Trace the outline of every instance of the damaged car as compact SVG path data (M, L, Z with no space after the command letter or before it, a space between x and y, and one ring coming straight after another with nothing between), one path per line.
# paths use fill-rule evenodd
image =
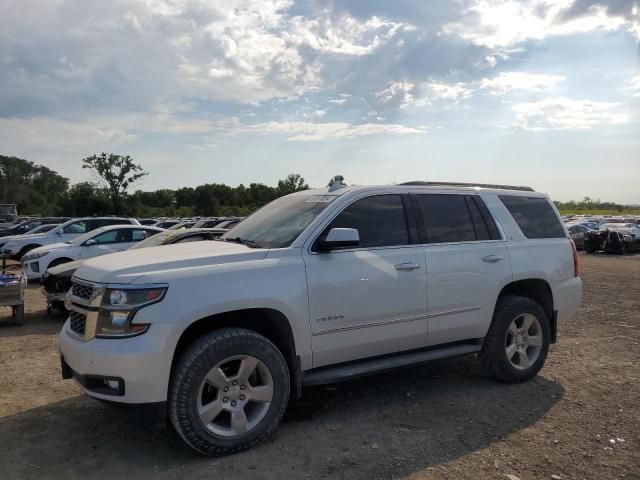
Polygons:
M620 228L613 229L609 228L595 231L590 231L585 233L584 244L584 249L586 253L593 253L598 252L613 253L621 255L634 252L640 252L640 236L628 229Z

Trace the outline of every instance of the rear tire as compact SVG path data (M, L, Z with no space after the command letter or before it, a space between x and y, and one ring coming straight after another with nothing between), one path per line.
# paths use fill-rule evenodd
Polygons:
M24 305L18 305L16 306L15 306L13 311L14 315L14 324L17 326L23 326L24 324Z
M189 446L200 453L212 456L224 455L245 450L264 440L274 432L284 414L290 394L290 384L288 367L281 353L274 344L264 337L252 331L240 328L225 328L205 335L192 344L178 359L170 381L168 411L170 420L178 433Z
M544 364L550 346L550 332L549 321L544 311L538 303L526 297L510 295L500 298L496 307L490 329L485 339L480 357L491 376L503 382L514 383L525 381L535 377Z

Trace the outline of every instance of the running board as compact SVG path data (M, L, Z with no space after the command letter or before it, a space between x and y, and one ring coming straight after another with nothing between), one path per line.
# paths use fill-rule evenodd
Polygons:
M481 345L473 344L458 344L440 348L400 354L353 363L303 372L302 382L305 386L318 385L345 381L372 374L419 364L446 358L477 353L481 350Z

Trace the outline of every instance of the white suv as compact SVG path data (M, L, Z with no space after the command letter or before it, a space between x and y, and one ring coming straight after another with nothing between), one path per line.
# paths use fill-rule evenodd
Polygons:
M203 454L218 455L246 449L275 431L291 395L300 395L303 385L330 383L380 371L458 355L477 354L492 376L509 383L530 379L542 368L551 343L555 342L558 323L575 314L583 295L575 248L550 198L527 188L413 182L409 184L378 187L334 187L300 192L275 200L246 219L218 241L183 244L129 251L89 260L76 271L68 299L70 315L60 335L63 378L75 378L87 394L95 398L131 404L166 402L169 418L186 443Z
M102 226L128 224L139 225L138 221L130 218L112 217L89 217L87 218L75 218L61 224L45 233L30 235L28 234L14 237L3 245L3 250L9 253L13 258L20 259L29 251L35 248L56 243L68 241Z

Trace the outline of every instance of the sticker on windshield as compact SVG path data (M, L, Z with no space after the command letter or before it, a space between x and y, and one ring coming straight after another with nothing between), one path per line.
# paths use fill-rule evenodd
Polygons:
M311 196L304 202L307 203L329 203L333 201L336 197L337 196L331 195L313 195L315 196Z

